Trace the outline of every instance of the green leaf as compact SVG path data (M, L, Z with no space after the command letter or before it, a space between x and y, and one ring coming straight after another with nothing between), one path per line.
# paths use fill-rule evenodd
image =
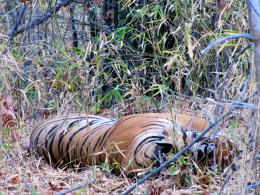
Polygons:
M168 168L168 172L171 174L174 174L172 173L176 172L176 170L177 170L175 166L172 165L172 166Z
M180 156L178 159L178 162L182 165L187 165L189 163L185 160L184 156Z
M126 27L120 27L122 28L118 28L116 31L117 36L118 36L121 41L124 40L126 32Z
M7 151L9 149L9 145L7 143L3 143L2 145Z

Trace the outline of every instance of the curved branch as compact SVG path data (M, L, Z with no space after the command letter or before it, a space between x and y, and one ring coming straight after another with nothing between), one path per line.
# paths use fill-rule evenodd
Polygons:
M251 40L253 40L253 38L250 34L246 33L237 33L239 34L230 35L217 39L217 40L210 44L204 49L200 52L203 56L205 54L211 49L217 45L221 43L223 43L232 39L236 39L245 38Z

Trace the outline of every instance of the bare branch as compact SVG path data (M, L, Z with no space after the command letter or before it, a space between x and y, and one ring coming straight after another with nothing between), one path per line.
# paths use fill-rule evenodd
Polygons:
M19 27L15 33L12 35L15 36L27 30L31 29L45 22L56 13L63 7L66 7L71 4L74 0L66 0L58 4L53 8L52 9L48 9L44 14L38 17L29 23L26 24Z
M218 39L212 43L210 44L204 49L200 52L202 55L206 54L209 50L221 43L223 43L232 39L236 39L245 38L251 40L253 40L253 38L250 34L246 33L238 33L240 34L229 35Z

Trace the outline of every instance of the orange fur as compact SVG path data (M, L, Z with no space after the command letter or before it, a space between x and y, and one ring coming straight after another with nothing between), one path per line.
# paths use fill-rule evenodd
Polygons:
M193 137L189 137L187 141L183 137L183 131L194 131L197 133L208 127L208 121L203 119L181 114L163 113L148 113L144 114L138 114L125 116L116 121L101 117L91 115L87 116L80 114L75 114L48 120L39 124L33 131L31 135L31 149L36 150L39 154L44 156L54 165L59 165L74 162L79 163L84 166L104 162L107 158L110 163L117 162L122 170L128 173L141 168L149 167L154 164L160 152L165 153L169 152L169 148L181 149ZM226 151L225 147L218 147Z

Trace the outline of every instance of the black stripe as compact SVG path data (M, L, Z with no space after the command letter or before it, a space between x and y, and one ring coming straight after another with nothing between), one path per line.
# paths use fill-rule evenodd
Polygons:
M96 145L101 145L102 142L105 136L108 131L110 128L108 129L107 130L105 133L105 134L101 140L102 135L100 136L96 143L95 147L94 146L94 150L95 152L95 148L98 146ZM106 126L110 126L108 125L112 126L114 124L104 124L102 127L102 128ZM98 142L102 141L101 142L101 143ZM100 126L100 128L101 128L101 127Z
M86 137L85 137L83 142L81 146L80 153L81 157L83 154L83 149L85 146L86 141L90 138L90 136L97 132L99 130L104 130L102 128L107 125L103 124L105 125L94 128L97 130L91 132L88 136L87 134ZM88 145L86 149L87 149L88 152L89 145ZM106 132L104 136L108 133ZM109 125L108 123L107 126Z
M147 125L142 125L141 128L149 127L150 126L154 126L165 127L165 125L159 124L157 124L153 122L154 123L145 124ZM169 125L170 125L170 124L169 123Z
M104 123L99 123L100 125L92 129L91 131L99 131L97 130L104 128L102 127L111 126L114 124L107 124L106 122Z
M78 142L74 148L74 160L75 164L79 164L79 161L77 157L77 152Z
M58 146L58 148L59 154L62 159L64 159L63 149L62 151L63 147L64 139L63 139L66 133L65 130L63 133L62 131L59 137Z
M134 155L134 161L138 166L142 167L143 165L138 162L136 158L138 156ZM156 141L158 141L158 139L151 139L153 140L149 140L149 141L144 144L146 144ZM153 159L146 154L146 151L145 153L145 157L152 160L157 160L155 158ZM139 151L138 149L137 153Z
M184 131L182 131L182 138L185 144L187 144L187 133Z
M138 151L140 146L144 144L147 140L148 140L150 141L146 143L149 143L151 141L149 139L154 139L152 141L161 140L165 138L162 136L150 136L148 137L147 137L141 141L138 145L135 150L134 155L135 156Z
M113 132L113 128L114 129L115 129L123 122L131 118L133 118L137 116L135 115L131 115L126 118L119 119L115 124L116 124L114 127L114 125L110 128L108 130L103 137L101 142L100 145L102 145L102 149L106 143L106 142L110 137ZM109 133L108 137L106 138L107 137L105 136ZM112 131L110 131L111 129ZM105 137L106 139L105 141Z
M54 157L53 150L53 143L57 133L60 129L60 128L57 128L53 133L51 136L52 136L52 138L49 144L49 149L48 149L50 154L51 160L52 158L55 163L59 161ZM60 127L60 125L58 126Z
M39 139L41 135L44 130L47 131L45 126L39 130L38 131L35 136L31 137L31 144L33 148L36 148L36 150L38 153L42 153L39 150L40 147L43 147L44 143L41 145L38 144L39 140ZM80 116L76 116L74 117L60 118L56 120L52 121L45 121L39 124L35 129L36 131L40 126L45 125L43 126L49 125L53 123L57 123L58 121L59 125L62 121L62 124L65 120L69 119L68 120L77 118L84 119L86 118L86 116L78 117ZM49 158L46 153L47 148L46 147L43 151L43 154L45 158L49 161ZM91 118L99 119L101 118L95 117L88 117ZM48 134L46 135L50 134L50 131L54 131L52 130L53 126L49 132L48 130ZM48 137L47 139L45 138L46 139L45 144L46 146L46 140L48 143ZM77 121L73 121L73 124L75 122ZM72 124L72 123L70 124L71 126ZM64 136L65 135L61 136L64 137ZM60 144L60 139L59 142Z
M94 121L91 121L86 125L80 128L70 136L69 141L67 144L66 151L67 153L66 158L69 162L70 160L69 154L70 146L71 142L74 137L80 132L88 127L89 127L97 123L98 121L96 120L92 120Z
M85 137L83 142L81 146L80 152L80 156L83 156L83 149L86 142L90 137L90 136L94 134L96 132L92 132L88 135L85 136L87 137ZM86 149L86 151L88 151L90 145L88 145ZM87 153L88 153L89 152L87 152Z
M69 124L67 129L68 129L72 128L75 124L80 122L83 121L79 119L74 121L73 121Z
M101 138L101 135L96 142L94 148L93 147L93 152L95 152L96 148L97 147L99 142Z
M105 140L106 136L110 130L111 128L111 127L108 129L107 130L103 136L101 140L100 138L100 145L99 143L101 150L107 142L108 139ZM102 159L101 158L102 155L99 156L99 161L101 162ZM111 134L113 131L109 134L111 135Z
M45 151L44 149L44 154L45 152L47 150L50 156L50 161L54 160L53 159L52 156L53 158L53 153L51 156L50 152L50 148L48 148L48 144L49 140L53 135L54 134L58 133L57 132L57 128L60 126L58 125L56 125L52 127L47 134L45 140L46 138L45 143L45 147L46 149Z
M39 131L37 135L34 140L36 141L34 141L37 145L39 140L40 135L45 128L46 130L46 127L44 127L40 130ZM59 119L61 120L49 121L51 122L47 123L47 121L44 122L40 125L44 125L42 124L46 123L48 124L45 124L45 126L48 125L52 124L50 123L59 122L63 122L63 119Z
M121 123L129 119L137 117L139 115L130 115L130 116L126 118L120 119L119 120L116 124L117 125L113 126L112 130L117 128ZM172 123L172 121L165 118L162 119L164 119L169 121L170 122L161 121L157 121L158 123L161 123L168 124L168 125ZM110 131L110 133L107 138L106 141L108 140L113 132L114 131ZM102 143L106 135L109 131L111 128L105 133L105 134L101 143ZM143 117L146 118L158 118L156 117L151 117L147 116L149 117ZM106 142L104 142L102 147L104 147L104 146ZM157 117L160 118L162 117ZM152 122L157 122L155 121Z
M146 139L142 141L143 142L139 144L136 149L134 153L134 161L138 166L142 167L142 164L141 164L137 161L136 156L137 152L141 149L138 148L142 145L150 143L156 141L163 139L165 137L159 136L151 136L147 138L152 140L148 140L148 142L146 137ZM150 138L155 138L153 139Z
M119 119L117 122L115 127L113 128L115 128L125 121L131 119L131 118L135 118L137 116L133 115L129 115L131 116L128 116L124 118Z
M151 157L147 155L147 150L144 154L145 158L147 158L153 161L157 159L155 157Z
M78 123L82 121L82 118L79 119L74 121L73 121L69 124L67 130L63 132L61 132L59 137L58 144L58 151L61 158L62 159L64 159L63 148L64 143L64 139L63 139L65 135L69 130L71 128L72 128L75 123Z
M40 129L35 138L34 141L32 139L32 143L33 141L36 148L36 152L41 154L40 150L39 149L43 147L44 143L43 143L40 145L38 144L39 138L41 134L44 130L46 130L44 126L42 129ZM47 150L47 148L44 148L43 151L43 155L48 162L50 163L49 157L46 155L45 150ZM44 124L43 122L41 125Z
M100 144L101 146L101 148L103 148L107 142L114 131L112 131L116 128L113 126L111 127L110 127L104 135L102 139Z
M34 140L34 144L36 148L37 147L36 151L39 152L38 147L38 145L39 137L42 132L45 128L44 126L42 129L40 129L37 135Z

